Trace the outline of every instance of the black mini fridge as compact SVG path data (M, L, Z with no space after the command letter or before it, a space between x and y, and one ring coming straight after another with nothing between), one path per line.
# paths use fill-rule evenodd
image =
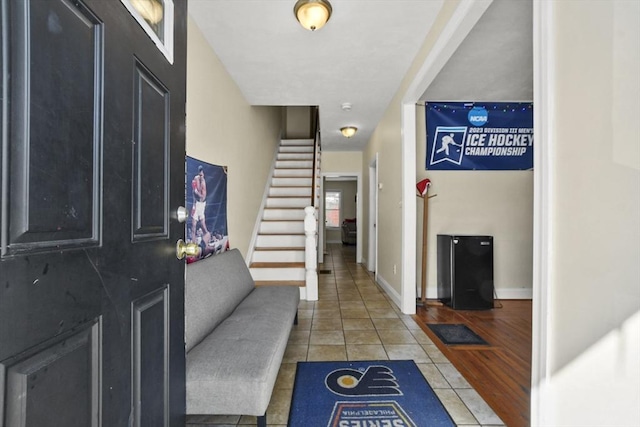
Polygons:
M437 239L437 284L438 300L454 309L473 310L493 309L493 297L494 293L493 270L493 236L444 235L438 234Z

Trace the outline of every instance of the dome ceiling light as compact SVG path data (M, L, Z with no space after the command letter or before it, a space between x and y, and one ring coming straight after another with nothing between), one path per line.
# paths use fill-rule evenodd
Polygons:
M314 31L323 27L330 18L332 13L332 7L328 0L298 0L294 7L294 13L297 19L304 28L311 31Z
M357 130L357 128L353 126L348 126L346 127L342 127L340 130L343 136L347 138L351 138L352 137L356 134Z

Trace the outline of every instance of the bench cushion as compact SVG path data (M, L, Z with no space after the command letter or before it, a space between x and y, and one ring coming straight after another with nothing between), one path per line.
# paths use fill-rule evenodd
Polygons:
M264 286L255 288L230 316L225 320L208 336L187 354L187 414L208 414L251 415L260 416L265 414L294 320L299 301L299 291L298 287L278 286Z
M238 249L228 251L188 265L186 269L185 294L185 336L187 352L206 337L213 329L232 313L236 306L254 289L255 284L243 258Z

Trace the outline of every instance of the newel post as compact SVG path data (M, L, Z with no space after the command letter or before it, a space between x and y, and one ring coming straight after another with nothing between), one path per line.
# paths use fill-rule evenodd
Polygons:
M306 299L310 301L314 301L318 300L318 286L317 263L317 228L316 209L312 206L308 206L304 209L305 213L304 225L305 235L305 271L306 293Z

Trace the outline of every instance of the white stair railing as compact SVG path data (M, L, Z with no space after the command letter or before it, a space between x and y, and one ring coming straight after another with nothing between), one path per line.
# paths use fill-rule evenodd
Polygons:
M316 210L314 206L308 206L304 209L305 213L304 225L305 235L305 271L306 293L306 300L311 301L318 301L318 284L317 261L317 225Z

